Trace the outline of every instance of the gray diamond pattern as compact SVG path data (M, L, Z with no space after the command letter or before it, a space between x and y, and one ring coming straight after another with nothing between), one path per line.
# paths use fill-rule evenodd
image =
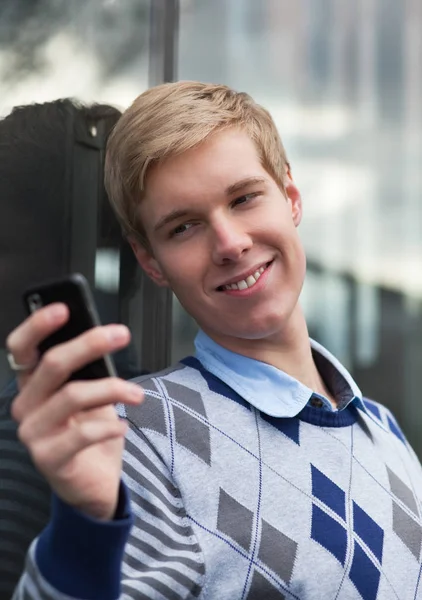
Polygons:
M252 535L253 518L254 514L248 509L234 499L222 489L220 489L217 524L217 529L231 538L247 551L249 551Z
M257 571L255 571L252 580L250 589L246 600L285 600L285 596L271 584L269 580L264 577Z
M170 398L177 398L181 402L191 409L198 413L203 417L207 418L204 404L200 393L190 388L168 380L165 380L165 384L167 389L167 392Z
M211 453L210 432L208 426L200 422L193 416L178 407L173 406L174 421L175 427L175 436L178 443L192 452L209 465L211 465Z
M390 483L390 487L393 494L399 499L417 516L418 516L417 504L412 491L398 476L387 467L387 470Z
M140 386L146 391L150 391L157 392L157 387L153 379L149 378L144 381L142 381L140 382Z
M419 560L422 543L422 529L419 524L406 513L403 510L396 502L393 502L393 529L398 536L413 554L417 560Z
M297 550L297 543L273 527L263 519L262 524L261 543L258 557L264 564L277 574L280 578L289 583L291 579Z
M131 421L140 428L145 426L147 422L147 429L152 430L164 435L167 435L167 422L162 402L161 400L150 396L146 393L143 403L138 406L126 406L126 414ZM144 389L147 390L146 386Z

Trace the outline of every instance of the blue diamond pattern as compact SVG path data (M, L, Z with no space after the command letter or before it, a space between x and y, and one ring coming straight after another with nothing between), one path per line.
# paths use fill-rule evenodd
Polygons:
M383 543L384 539L384 532L378 524L362 509L354 502L353 504L354 530L370 549L382 564Z
M311 538L313 539L335 556L344 567L347 547L347 532L345 528L313 503L312 510L312 523Z
M394 420L389 416L387 416L387 419L390 430L398 439L404 443L406 443L406 440L403 434L396 421Z
M346 510L345 495L344 491L315 467L311 463L312 481L312 494L329 507L338 515L345 520L346 516Z
M364 600L376 600L377 596L380 578L380 573L376 566L371 561L359 544L355 541L353 560L349 576L351 580Z
M379 409L375 404L364 399L363 402L365 406L377 419L381 421L381 414Z
M299 436L299 431L300 423L299 419L295 418L280 418L271 416L261 413L262 418L270 424L276 428L285 435L298 445L300 445Z
M222 381L213 375L213 374L203 367L199 360L194 357L190 356L179 361L183 364L199 371L204 378L208 386L211 391L230 399L236 402L250 411L250 404L245 400L235 391Z

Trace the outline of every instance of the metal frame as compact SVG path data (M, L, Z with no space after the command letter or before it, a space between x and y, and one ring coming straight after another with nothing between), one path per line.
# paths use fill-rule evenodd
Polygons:
M153 86L168 82L175 81L177 77L178 45L179 29L180 4L179 0L150 0L150 32L149 55L149 85Z
M166 368L171 360L172 334L172 292L166 288L159 288L143 272L141 285L143 302L142 301L141 352L142 369L152 372ZM149 55L149 85L152 86L176 80L177 72L179 21L179 0L150 0L150 32Z

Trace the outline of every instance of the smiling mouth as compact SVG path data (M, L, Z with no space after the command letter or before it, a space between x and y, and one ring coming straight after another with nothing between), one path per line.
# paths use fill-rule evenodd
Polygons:
M268 268L272 261L270 261L265 265L256 270L253 274L249 275L246 279L240 280L236 282L218 287L216 291L239 290L245 290L254 286L257 282L266 269Z

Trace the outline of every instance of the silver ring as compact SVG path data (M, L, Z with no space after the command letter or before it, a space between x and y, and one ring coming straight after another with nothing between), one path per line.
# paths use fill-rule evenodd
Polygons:
M10 367L13 371L18 372L23 372L30 371L34 369L36 365L36 363L30 364L20 364L16 362L14 357L12 353L8 352L7 355L7 359Z

